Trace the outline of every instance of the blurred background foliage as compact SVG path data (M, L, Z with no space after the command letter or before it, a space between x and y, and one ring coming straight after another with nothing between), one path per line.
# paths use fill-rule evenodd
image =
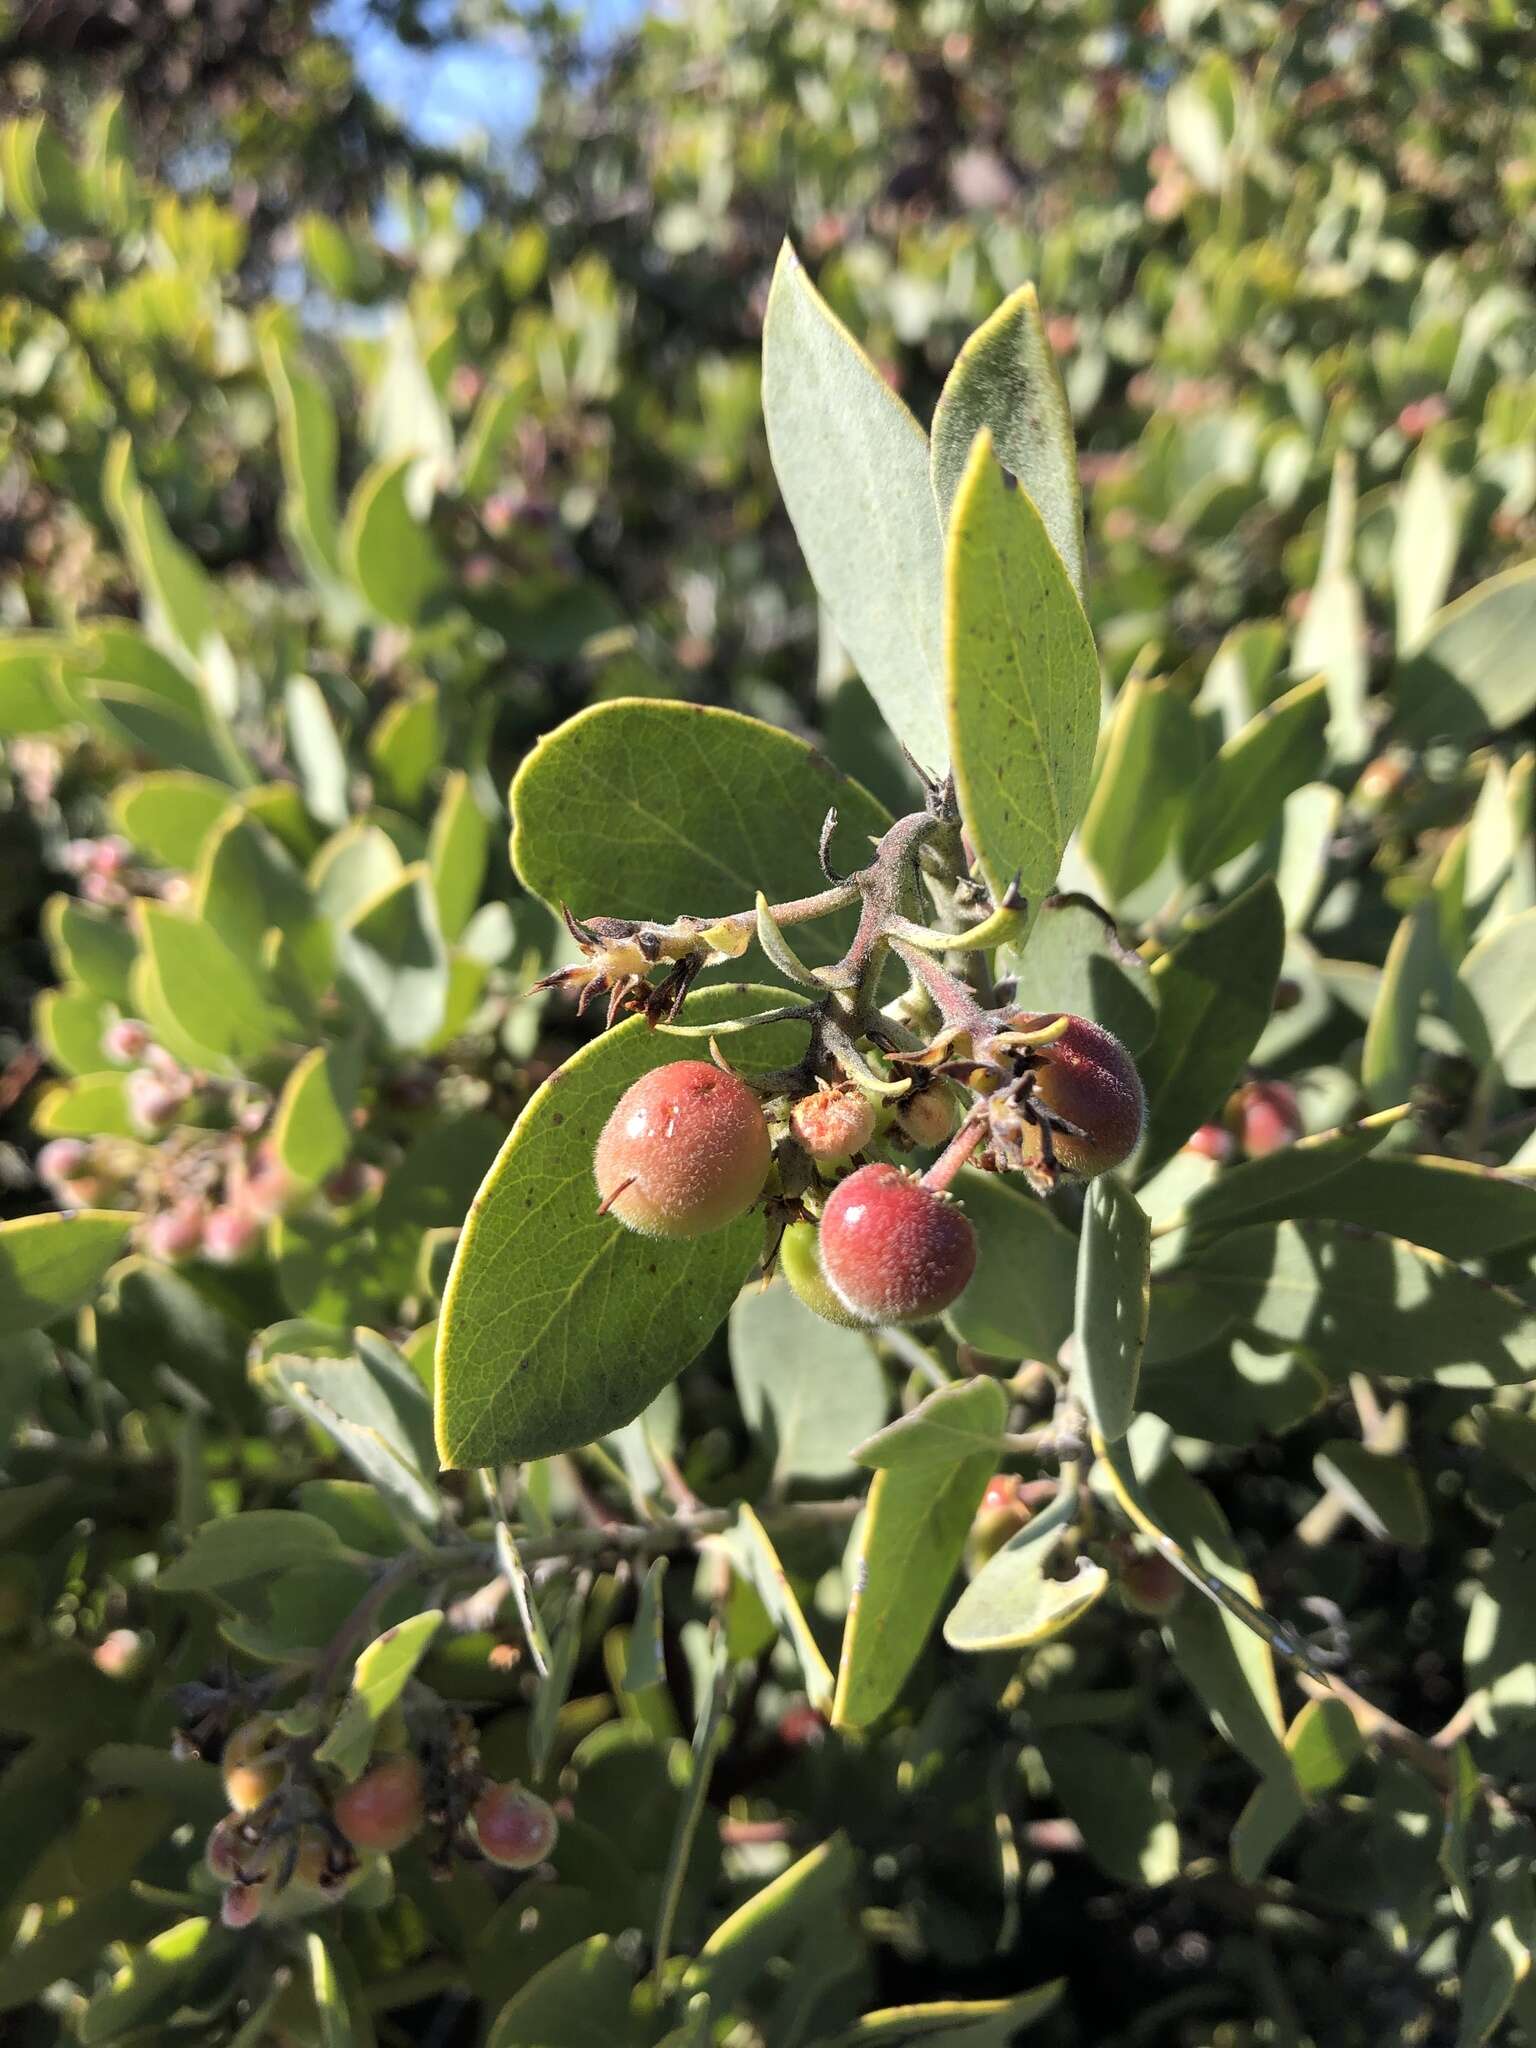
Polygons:
M352 1169L321 1221L278 1219L261 1260L170 1272L143 1243L91 1325L108 1391L76 1356L17 1340L1 1392L26 1647L2 1696L18 1760L0 1791L14 1867L7 1933L69 1890L38 1844L92 1826L77 1759L122 1744L142 1838L113 1863L57 1974L89 1989L108 1945L163 1928L182 1881L147 1753L174 1720L164 1682L205 1674L220 1642L133 1577L166 1525L336 1482L312 1434L265 1422L283 1357L243 1370L246 1338L295 1318L388 1326L408 1361L426 1356L446 1247L501 1130L572 1041L570 1020L516 999L563 944L545 908L519 892L504 852L507 777L537 737L585 705L636 694L728 705L810 737L892 804L912 787L820 616L769 467L759 401L760 325L774 253L787 230L831 301L922 419L963 339L1022 279L1035 279L1077 423L1087 518L1090 608L1112 692L1155 678L1219 740L1307 673L1330 678L1332 785L1292 838L1294 1020L1260 1048L1322 1130L1356 1100L1367 1020L1380 1017L1366 1092L1381 1105L1406 1088L1453 1153L1530 1169L1525 1100L1491 1098L1433 1008L1477 921L1403 993L1406 915L1530 910L1530 613L1516 581L1498 658L1457 674L1472 709L1388 725L1380 692L1447 602L1529 557L1536 534L1536 17L1522 0L1430 4L1072 0L695 0L619 29L484 0L317 9L301 0L12 0L0 15L0 946L0 1192L11 1215L51 1205L32 1167L39 1137L120 1137L94 1198L170 1215L271 1165L240 1121L267 1048L184 1030L186 1061L226 1068L205 1123L218 1156L149 1146L122 1067L98 1063L101 1031L175 973L136 902L253 919L253 961L282 987L290 1041L333 1046L354 1017L374 1031L358 1150L280 1164L303 1180ZM1038 1681L1136 1728L1164 1775L1094 1802L1103 1755L999 1748L995 1687L932 1656L914 1713L849 1774L777 1675L731 1753L725 1796L769 1796L799 1847L848 1825L870 1870L853 1972L798 1921L783 1953L844 2004L1009 1993L1061 1972L1070 1990L1042 2040L1473 2044L1520 2020L1529 1899L1488 1915L1461 1982L1441 1803L1394 1758L1284 1882L1233 1877L1225 1846L1250 1784L1168 1685L1152 1639L1119 1629L1039 1653ZM1453 1712L1468 1557L1518 1616L1490 1666L1517 1690L1532 1424L1525 1413L1431 1453L1435 1541L1355 1548L1294 1566L1291 1592L1364 1608L1373 1677L1413 1729ZM356 1941L385 2038L461 2041L519 1985L498 1924L461 1878ZM1219 1483L1250 1552L1284 1540L1315 1493L1310 1460L1242 1417ZM403 115L376 86L378 53L485 67L530 114L479 137ZM706 1497L729 1498L750 1436L720 1371L691 1383L678 1455ZM1082 880L1156 941L1171 875L1118 868L1114 820L1097 817ZM580 1779L591 1825L643 1793L669 1805L667 1768L608 1747ZM22 1972L5 1986L18 2042L52 2042L80 2010ZM554 1754L567 1759L607 1712L599 1598L575 1699ZM303 869L318 938L275 961L257 943ZM745 2001L761 2040L812 2040L784 1973ZM125 1708L99 1654L124 1627L159 1647ZM1493 1730L1515 1810L1533 1771L1518 1700ZM998 1861L999 1755L1036 1801ZM79 1729L49 1730L34 1704L53 1673L80 1689ZM472 1633L455 1647L470 1699L507 1698ZM325 1999L304 1993L270 2038L325 2041ZM171 2020L153 2001L119 2008L152 2040ZM1171 1389L1163 1411L1193 1433L1207 1417ZM560 1479L555 1513L579 1507L592 1473ZM1168 1794L1189 1832L1169 1880ZM1529 1248L1516 1242L1498 1277L1528 1285ZM1146 788L1181 777L1172 741ZM527 1763L521 1714L501 1750Z

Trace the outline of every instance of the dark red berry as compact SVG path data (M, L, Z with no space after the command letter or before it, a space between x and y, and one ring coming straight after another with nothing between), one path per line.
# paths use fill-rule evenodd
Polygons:
M961 1209L948 1197L923 1186L917 1179L886 1163L862 1167L837 1186L827 1201L820 1227L821 1266L836 1295L851 1312L873 1323L900 1323L934 1317L958 1298L971 1278L976 1262L975 1232Z

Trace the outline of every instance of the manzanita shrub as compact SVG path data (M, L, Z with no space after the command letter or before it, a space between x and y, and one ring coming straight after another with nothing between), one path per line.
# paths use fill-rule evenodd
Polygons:
M331 398L280 315L248 336L279 434L294 585L280 606L203 573L113 439L102 490L144 618L86 615L6 643L0 701L23 792L74 883L44 913L60 982L39 1004L38 1165L57 1206L0 1227L6 1467L0 1806L4 2002L30 2042L484 2040L494 2048L796 2048L856 2042L1426 2041L1532 2037L1532 1614L1534 937L1527 569L1510 569L1455 598L1434 479L1415 469L1391 502L1402 614L1374 672L1359 653L1354 466L1339 458L1304 631L1246 621L1202 667L1135 662L1111 696L1091 626L1072 420L1034 292L1014 291L959 353L926 433L785 250L766 305L761 398L774 470L828 622L912 767L900 815L796 735L735 711L610 691L539 740L511 781L511 875L483 686L517 626L477 597L488 447L509 425L493 391L460 432L405 328L370 362L373 442L346 491ZM101 831L62 836L58 776L120 763ZM592 599L571 563L521 563L546 606ZM74 201L133 209L102 148ZM34 186L64 175L29 131ZM603 1027L576 1049L566 997ZM382 710L347 672L366 647Z

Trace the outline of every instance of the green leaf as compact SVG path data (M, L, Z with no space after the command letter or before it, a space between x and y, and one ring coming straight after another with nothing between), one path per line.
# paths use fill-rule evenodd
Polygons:
M114 1018L113 1007L89 988L64 987L46 990L38 997L33 1014L34 1031L51 1065L64 1074L98 1074L106 1060L102 1044L104 1033Z
M1457 1260L1480 1259L1536 1240L1536 1188L1526 1181L1463 1160L1396 1154L1360 1159L1306 1187L1290 1186L1283 1199L1242 1216L1245 1222L1309 1219L1337 1220L1397 1238ZM1337 1147L1332 1156L1341 1158L1346 1131L1309 1138L1252 1166L1276 1166L1293 1153ZM1220 1188L1238 1181L1246 1193L1249 1167L1243 1166L1222 1177ZM1375 1116L1352 1128L1362 1133L1384 1120ZM1213 1195L1212 1214L1221 1207Z
M342 560L360 592L378 617L407 628L416 625L429 598L444 585L446 571L429 530L413 513L408 485L417 457L411 454L375 464L366 471L354 491L347 509L341 543Z
M643 2037L630 2015L632 1976L611 1937L598 1934L544 1967L503 2007L491 2027L485 2048L638 2048Z
M1182 1436L1246 1448L1262 1436L1278 1436L1315 1414L1330 1394L1330 1384L1306 1352L1276 1345L1259 1346L1229 1335L1210 1349L1190 1353L1145 1372L1140 1387L1141 1407L1165 1420Z
M342 1350L300 1323L277 1325L263 1335L261 1361L252 1367L254 1377L267 1393L298 1409L326 1431L407 1522L433 1527L441 1515L441 1503L432 1480L431 1418L427 1394L416 1374L394 1348L370 1329L353 1332L356 1349Z
M1168 1883L1178 1876L1181 1862L1178 1829L1167 1800L1155 1789L1153 1763L1096 1732L1083 1729L1063 1729L1041 1733L1039 1747L1055 1796L1082 1833L1088 1854L1108 1875L1123 1884L1155 1886Z
M1306 676L1320 672L1325 676L1329 706L1328 743L1333 758L1353 763L1365 754L1372 733L1365 709L1369 677L1368 631L1361 588L1351 569L1357 519L1357 468L1354 454L1341 450L1334 458L1319 571L1293 645L1292 670Z
M54 731L70 721L70 706L59 688L60 640L53 634L27 633L0 638L0 737L8 738Z
M468 775L458 770L448 777L431 826L427 857L444 937L452 944L460 938L479 902L485 875L491 828L473 793Z
M845 1835L838 1834L803 1856L763 1886L712 1930L684 1979L684 1991L705 1990L724 2009L777 1957L788 1953L803 1930L826 1917L842 1917L857 1874L857 1859Z
M345 1560L346 1552L333 1527L314 1516L297 1510L252 1510L208 1522L193 1533L183 1555L161 1569L156 1583L161 1591L173 1593L205 1592L287 1570L295 1566Z
M1367 1358L1389 1377L1409 1380L1432 1378L1443 1385L1472 1388L1521 1383L1536 1376L1536 1327L1516 1296L1470 1276L1446 1260L1385 1236L1364 1236L1342 1226L1289 1224L1240 1230L1195 1253L1185 1270L1202 1291L1229 1300L1257 1330L1281 1343L1304 1343L1336 1378L1344 1378Z
M436 1039L445 1022L450 970L427 863L414 861L380 893L368 899L351 914L338 934L338 960L383 1041L396 1051L424 1049Z
M888 1408L884 1375L868 1338L860 1332L835 1326L816 1316L783 1283L743 1293L731 1311L729 1343L733 1375L745 1420L756 1436L766 1436L773 1452L775 1480L840 1478L850 1470L853 1447L880 1427Z
M931 467L933 487L942 517L948 519L977 433L989 430L998 460L1029 495L1080 596L1085 588L1082 500L1071 414L1055 358L1047 338L1034 284L1020 286L964 344L946 380L933 416Z
M943 1633L951 1647L966 1654L1030 1648L1064 1632L1095 1604L1108 1588L1109 1576L1103 1566L1078 1555L1071 1576L1048 1575L1057 1560L1076 1496L1065 1491L1053 1505L1034 1517L983 1564L946 1618Z
M1481 1019L1489 1052L1511 1087L1536 1088L1536 974L1531 971L1536 953L1536 909L1528 909L1500 923L1471 949L1461 966L1458 979Z
M1287 1220L1298 1216L1335 1215L1333 1194L1322 1192L1326 1184L1344 1175L1347 1186L1352 1170L1402 1122L1406 1111L1400 1105L1365 1117L1356 1123L1304 1137L1274 1152L1236 1164L1196 1190L1179 1214L1200 1229L1225 1230L1234 1226ZM1536 1231L1536 1194L1532 1197L1532 1224Z
M1152 1040L1156 1026L1156 986L1145 963L1119 941L1102 916L1085 902L1046 898L1021 954L1005 947L999 958L1000 973L1013 976L1020 1005L1038 1013L1061 1012L1086 1017L1113 1033L1134 1057Z
M1099 659L1081 602L1032 502L999 468L988 436L982 434L970 454L952 510L945 559L944 618L945 684L955 775L963 819L995 897L1018 875L1023 893L1034 907L1055 883L1063 851L1086 806L1093 770L1100 701Z
M780 252L766 311L763 341L763 412L774 470L813 582L863 680L892 731L927 771L941 775L950 764L943 707L940 625L943 543L930 483L927 438L908 410L819 295L787 241Z
M189 1046L197 1049L197 1063L227 1071L269 1050L279 1028L260 984L250 968L210 923L142 898L136 906L148 987Z
M304 367L288 339L282 317L275 308L259 325L262 360L272 392L278 423L278 445L286 489L283 507L284 524L309 576L321 589L341 581L340 539L336 505L338 433L334 410L323 382Z
M861 1461L879 1465L859 1533L833 1713L835 1727L868 1727L893 1704L923 1648L959 1562L977 1506L997 1466L1008 1401L997 1381L979 1379L945 1386L862 1448Z
M398 849L381 827L358 820L335 834L321 847L311 863L308 878L322 913L339 927L398 882L405 868Z
M42 927L52 955L66 979L86 987L121 1010L131 1012L130 976L138 954L133 935L121 918L72 898L54 895L43 907Z
M349 1042L312 1047L292 1070L285 1082L273 1122L272 1143L276 1159L300 1186L313 1186L323 1179L347 1158L353 1142L352 1115L361 1085L362 1061L360 1050Z
M161 771L130 778L119 784L112 794L111 811L120 830L135 846L168 868L190 871L195 868L205 836L225 813L229 802L229 787L207 776L181 771Z
M108 1985L93 1996L76 2022L78 2036L85 2048L96 2048L191 2001L197 1974L229 1947L228 1938L215 1923L205 1918L187 1918L158 1934L143 1948L134 1952Z
M1418 1472L1398 1454L1376 1453L1354 1440L1336 1439L1324 1443L1314 1455L1313 1468L1320 1483L1340 1496L1349 1511L1374 1538L1420 1548L1429 1538L1428 1512Z
M1117 1177L1107 1173L1091 1183L1086 1200L1077 1274L1073 1379L1094 1428L1110 1442L1123 1436L1132 1421L1149 1312L1150 1223L1134 1197Z
M289 744L309 813L322 824L338 829L348 821L350 773L344 750L324 695L317 683L307 675L293 675L284 685L283 698Z
M1487 729L1501 730L1517 723L1536 707L1536 673L1526 654L1536 622L1536 563L1527 562L1484 581L1428 619L1420 646L1399 669L1396 686L1398 709L1393 735L1407 745L1421 745L1438 737L1466 742Z
M1181 869L1187 881L1201 880L1260 840L1279 817L1286 797L1314 777L1323 762L1328 708L1325 682L1319 677L1294 687L1229 739L1193 783L1180 822L1177 851Z
M328 989L331 971L330 937L319 918L307 885L284 847L237 801L205 836L199 855L190 908L206 924L215 930L258 976L269 951L269 934L280 931L296 959L302 961L317 992Z
M824 887L815 856L826 811L835 807L840 820L832 854L847 870L865 865L868 838L880 835L891 821L878 803L804 742L736 712L630 698L590 708L538 742L512 783L513 859L524 885L552 904L567 903L577 913L670 919L682 912L713 916L751 908L759 888L776 903ZM854 913L794 926L794 945L811 966L840 958L854 930Z
M1111 902L1119 902L1152 877L1166 853L1178 817L1206 763L1206 749L1187 693L1170 682L1132 678L1122 685L1112 709L1080 833L1081 849L1102 882Z
M139 1131L127 1105L123 1074L115 1072L90 1074L47 1089L34 1102L31 1118L33 1130L41 1136L97 1136L136 1137Z
M1529 1912L1516 1918L1508 1913L1489 1913L1471 1944L1462 1973L1460 2016L1455 2048L1479 2048L1495 2035L1519 1988L1532 1973L1532 1930Z
M1152 968L1159 1004L1157 1033L1137 1062L1149 1103L1149 1116L1138 1164L1143 1175L1171 1156L1195 1128L1218 1111L1238 1079L1270 1013L1284 952L1284 915L1272 879L1264 877L1164 955Z
M126 432L114 435L104 470L103 497L117 527L140 587L149 601L156 636L169 643L193 674L205 674L211 665L229 657L215 623L215 589L200 563L172 534L158 503L141 485L134 470L131 439Z
M977 1265L970 1284L944 1318L946 1325L960 1340L993 1357L1054 1359L1073 1328L1077 1241L1048 1205L999 1176L966 1171L959 1177L955 1189L977 1236Z
M642 1582L634 1624L629 1633L623 1683L627 1692L638 1693L666 1682L663 1628L664 1618L663 1592L668 1565L666 1556L654 1558Z
M619 1095L640 1075L677 1057L677 1043L636 1018L579 1051L531 1099L477 1196L459 1244L439 1326L437 1356L438 1446L447 1465L476 1465L543 1456L594 1440L637 1416L709 1339L761 1254L761 1220L749 1215L696 1241L647 1240L598 1215L591 1164L596 1140ZM696 993L685 1006L684 1019L695 1023L748 1016L783 1003L781 992L737 985ZM789 1024L731 1036L732 1060L774 1066L800 1056L805 1028Z
M1414 653L1427 637L1435 610L1442 604L1450 585L1459 548L1465 490L1452 483L1432 445L1423 444L1410 463L1398 497L1391 562L1396 618L1397 653L1400 660Z
M400 1696L440 1628L444 1618L442 1609L430 1609L394 1625L368 1645L356 1659L349 1693L328 1735L315 1752L318 1761L334 1766L348 1781L357 1779L368 1762L379 1725Z
M777 1631L792 1647L799 1664L807 1697L814 1710L824 1713L833 1702L833 1677L770 1535L750 1506L744 1503L738 1508L736 1525L715 1540L756 1593Z
M1331 1789L1344 1778L1364 1746L1357 1724L1343 1700L1333 1697L1307 1700L1286 1732L1284 1746L1294 1773L1273 1773L1257 1786L1238 1817L1232 1833L1231 1853L1234 1872L1244 1883L1257 1883L1264 1875L1275 1852L1306 1813L1306 1803Z
M942 2040L951 2048L1012 2048L1019 2030L1048 2015L1058 2004L1066 1987L1065 1978L1043 1984L1012 1998L974 2001L950 2001L882 2008L865 2014L827 2044L827 2048L908 2048L908 2044L924 2040Z
M414 809L441 764L443 741L437 687L423 683L390 704L368 736L368 756L387 800L407 810Z
M1361 1058L1361 1080L1368 1098L1379 1107L1406 1098L1416 1077L1419 1063L1419 1015L1435 977L1436 951L1433 907L1426 901L1415 906L1400 921L1389 946L1378 990L1368 1023Z
M110 1267L122 1256L137 1216L122 1212L88 1209L71 1213L28 1216L0 1223L0 1327L8 1336L45 1326L88 1302Z

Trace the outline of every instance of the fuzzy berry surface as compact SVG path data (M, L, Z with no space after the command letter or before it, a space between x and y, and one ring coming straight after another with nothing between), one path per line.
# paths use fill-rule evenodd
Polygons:
M1058 1128L1053 1133L1055 1157L1063 1169L1077 1179L1087 1180L1123 1162L1139 1142L1145 1121L1145 1095L1135 1065L1119 1039L1090 1020L1072 1016L1062 1036L1041 1047L1034 1078L1035 1093L1044 1106L1085 1133L1080 1138ZM1015 1018L1014 1029L1036 1031L1057 1021L1054 1015Z
M819 1246L823 1271L839 1299L855 1314L876 1324L916 1321L937 1315L957 1299L971 1279L976 1263L975 1231L961 1209L947 1197L929 1190L913 1177L888 1164L872 1164L852 1173L829 1197L821 1221Z
M785 1280L802 1304L823 1320L841 1327L862 1329L869 1327L868 1319L850 1310L836 1295L822 1268L817 1226L802 1219L790 1225L785 1231L778 1248L779 1264Z
M797 1141L817 1164L835 1165L860 1151L869 1143L876 1129L876 1114L868 1099L852 1086L817 1090L795 1102L790 1115L790 1130Z
M770 1134L758 1098L744 1081L706 1062L683 1061L656 1068L633 1084L619 1100L597 1142L593 1167L600 1197L617 1220L641 1235L688 1240L724 1226L751 1207L762 1191L771 1160Z
M544 1861L553 1849L558 1833L558 1823L552 1808L542 1799L514 1784L491 1784L477 1797L472 1812L474 1833L484 1856L504 1868L529 1869Z
M401 1756L379 1763L336 1796L332 1817L343 1835L359 1851L370 1854L389 1854L405 1845L421 1827L424 1809L424 1780L421 1766L414 1756Z

